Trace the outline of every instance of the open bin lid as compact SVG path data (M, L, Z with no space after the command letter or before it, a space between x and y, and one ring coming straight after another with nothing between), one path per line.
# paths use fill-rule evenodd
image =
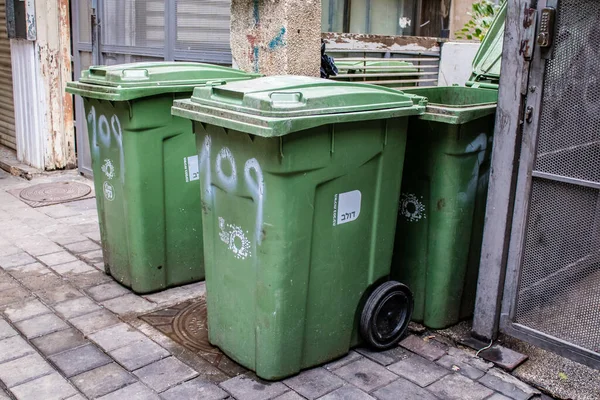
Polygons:
M174 115L266 137L274 137L326 124L389 118L420 114L424 112L426 101L423 97L410 96L398 91L378 86L347 82L341 82L301 76L272 76L246 81L241 81L224 84L212 84L196 88L191 99L175 101L172 111Z
M67 82L67 92L93 98L116 101L123 101L165 93L192 92L195 87L213 81L224 81L250 79L261 76L257 74L249 74L239 70L210 64L182 62L153 62L149 63L137 63L108 66L94 66L82 72L79 82Z
M466 85L476 87L493 88L497 89L499 84L503 44L506 13L506 2L504 2L498 12L487 34L483 40L473 61L473 72L469 80Z

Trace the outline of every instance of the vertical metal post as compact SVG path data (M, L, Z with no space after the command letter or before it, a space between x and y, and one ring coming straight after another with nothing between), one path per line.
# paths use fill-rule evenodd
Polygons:
M365 12L366 18L365 29L365 33L371 33L371 23L370 19L371 13L371 0L366 0L366 14Z
M98 0L91 0L92 3L90 19L91 17L91 34L92 56L92 63L95 65L101 65L99 43L100 45L100 30L99 26L100 22L98 16Z
M164 33L165 37L164 46L164 55L165 61L174 61L174 54L176 45L177 37L177 5L176 0L165 0L165 14Z

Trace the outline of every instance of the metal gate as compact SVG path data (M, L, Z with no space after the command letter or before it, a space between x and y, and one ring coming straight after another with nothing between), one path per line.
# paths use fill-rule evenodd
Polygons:
M524 121L522 144L500 326L505 333L533 343L596 368L600 367L600 57L600 1L590 0L549 0L538 2L538 17L547 6L556 8L556 28L554 32L554 48L546 50L537 45L531 64ZM542 26L538 23L538 36Z
M229 45L230 0L71 0L71 9L73 48L74 75L77 80L81 72L93 65L110 65L143 61L196 61L227 65L231 65L231 55ZM75 110L78 163L79 171L87 175L92 176L91 161L82 99L76 98Z

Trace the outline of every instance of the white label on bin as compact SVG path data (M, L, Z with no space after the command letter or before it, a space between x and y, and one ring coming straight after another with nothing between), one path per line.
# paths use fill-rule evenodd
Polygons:
M361 208L361 202L362 196L360 191L357 190L348 192L335 195L334 200L334 208L333 225L335 226L351 222L357 220L360 214Z
M197 154L193 156L184 158L184 163L186 182L194 181L199 180L199 159Z

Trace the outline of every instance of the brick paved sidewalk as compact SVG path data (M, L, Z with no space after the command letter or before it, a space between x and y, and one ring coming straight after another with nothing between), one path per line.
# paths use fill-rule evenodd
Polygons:
M114 282L104 273L94 199L33 209L15 198L8 190L48 181L82 179L71 173L39 178L29 182L0 173L0 400L11 398L43 400L60 399L184 399L293 400L297 399L350 400L377 399L381 400L420 399L492 400L541 398L539 392L469 353L434 339L410 336L402 342L402 347L376 354L359 348L342 359L280 382L268 383L259 380L250 373L231 378L203 359L187 351L136 316L204 295L204 283L194 284L147 296L138 296Z

